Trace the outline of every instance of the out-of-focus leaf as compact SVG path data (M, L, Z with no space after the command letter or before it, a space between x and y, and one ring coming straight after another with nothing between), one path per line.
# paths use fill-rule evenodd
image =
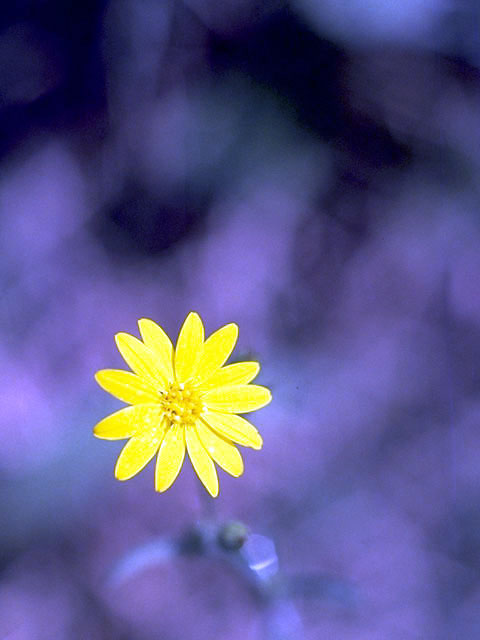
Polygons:
M152 567L164 564L179 555L179 549L178 544L171 540L161 538L144 545L135 548L122 557L114 567L109 579L110 586L116 587L130 579L145 570Z

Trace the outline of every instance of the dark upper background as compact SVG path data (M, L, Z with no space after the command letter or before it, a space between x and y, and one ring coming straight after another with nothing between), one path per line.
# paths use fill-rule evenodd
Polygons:
M66 2L22 0L0 10L0 275L2 286L0 361L2 366L0 472L0 637L16 640L195 638L332 638L340 640L475 639L480 633L480 490L480 225L479 206L480 8L474 0L371 1L137 0ZM93 371L122 364L112 341L117 330L136 332L137 318L155 318L174 337L188 310L200 311L208 332L231 320L240 324L240 339L234 358L255 357L264 365L259 380L273 389L274 403L253 418L266 440L262 453L245 451L246 471L242 480L221 476L221 494L215 505L219 516L240 518L276 542L281 569L288 575L318 576L323 588L300 589L271 623L240 578L221 565L200 560L150 567L113 588L104 577L126 551L159 535L176 534L199 515L198 483L188 465L167 495L154 494L152 466L127 484L116 483L112 471L121 444L97 441L90 435L94 423L121 404L94 387Z

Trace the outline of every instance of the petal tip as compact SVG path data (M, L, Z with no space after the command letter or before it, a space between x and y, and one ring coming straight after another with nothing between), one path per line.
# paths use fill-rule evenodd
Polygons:
M163 493L167 491L167 490L171 488L178 476L178 474L176 475L174 479L170 479L166 482L161 483L156 480L158 479L155 479L155 491L159 493ZM157 462L158 464L158 460L157 458Z
M149 318L144 317L138 320L138 324L140 331L142 330L142 326L156 325L156 324L153 320Z
M260 435L259 438L259 439L253 443L252 442L251 448L255 450L261 450L263 447L263 440Z
M212 498L217 498L219 494L219 486L218 486L215 488L210 488L204 485L207 491Z
M101 439L101 435L100 437L97 427L99 425L97 425L93 428L92 432L93 436L98 438Z
M230 474L234 477L239 477L243 475L244 473L244 468L243 466L240 470L230 471Z
M233 322L228 325L227 325L233 333L233 340L234 344L233 347L234 349L237 342L239 333L239 328L237 324Z
M118 348L119 344L126 338L124 337L128 335L124 332L118 332L114 335L114 339L117 346Z
M139 473L141 469L135 470L133 472L127 468L128 469L123 469L123 470L116 467L114 471L114 475L115 479L121 482L127 481L128 480L132 478Z
M109 440L114 439L109 432L105 430L104 426L105 424L105 420L108 420L108 415L107 418L105 418L99 422L95 425L92 431L93 436L99 439L105 440Z
M204 327L202 319L199 313L195 311L190 311L187 316L184 322L184 325L189 324L193 322L196 322L200 328L202 332L204 331Z
M272 394L269 388L265 387L264 386L265 392L265 404L264 406L268 405L272 400Z

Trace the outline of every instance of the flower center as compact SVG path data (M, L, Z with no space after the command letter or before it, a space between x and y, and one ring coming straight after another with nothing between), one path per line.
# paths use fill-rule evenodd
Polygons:
M203 411L203 404L198 395L191 385L177 382L173 382L167 390L161 394L161 402L165 416L172 423L194 424Z

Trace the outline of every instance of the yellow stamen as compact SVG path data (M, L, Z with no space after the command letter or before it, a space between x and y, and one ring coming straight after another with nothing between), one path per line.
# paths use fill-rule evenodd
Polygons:
M200 399L194 388L187 383L181 383L173 382L170 386L167 391L162 394L160 400L165 415L171 424L177 424L181 422L186 425L193 424L203 411L203 404Z

